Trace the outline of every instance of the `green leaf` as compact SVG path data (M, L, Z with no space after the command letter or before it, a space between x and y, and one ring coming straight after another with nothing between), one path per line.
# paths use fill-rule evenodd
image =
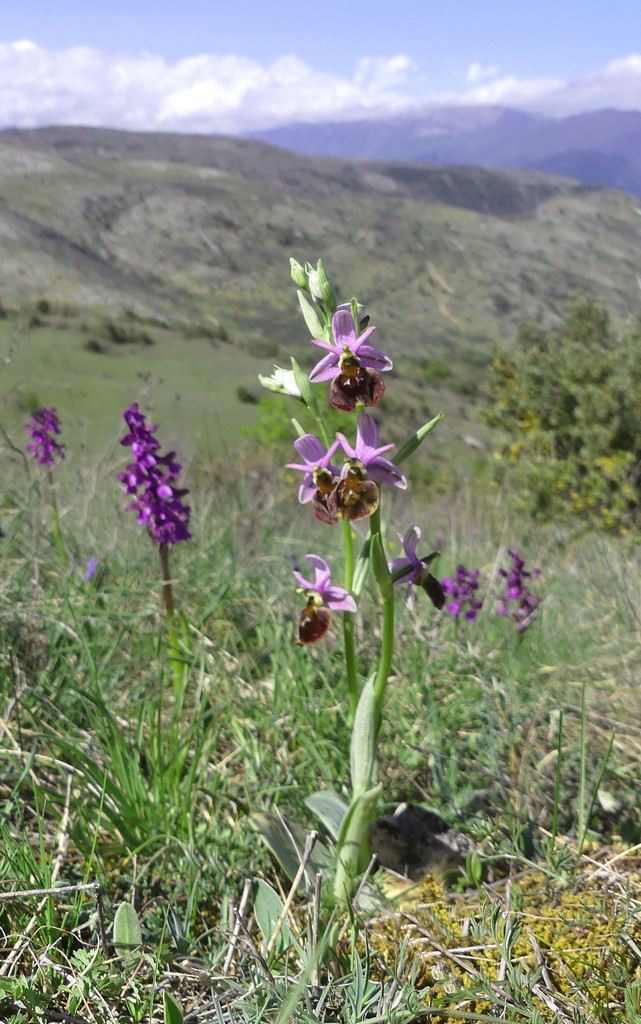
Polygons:
M253 893L254 913L264 938L263 953L272 938L276 924L282 913L284 906L279 896L270 884L259 878L254 881ZM275 954L280 955L293 946L297 946L296 938L285 920L281 927L274 949Z
M363 544L356 563L353 580L352 591L354 598L358 601L366 582L370 567L371 536L368 536Z
M302 291L298 291L298 295L299 301L305 322L313 339L322 340L325 336L325 332L317 313L313 306Z
M366 869L369 856L369 830L382 788L382 782L353 799L347 814L338 842L336 872L334 890L337 899L344 901L351 896L358 877Z
M119 905L114 918L114 927L113 932L115 952L120 956L125 956L133 949L142 945L142 934L139 916L131 903L124 902Z
M165 989L163 996L164 1018L164 1024L184 1024L184 1017L179 1004L169 992Z
M374 672L368 679L362 691L356 711L353 727L350 752L350 764L352 787L355 797L359 797L373 786L376 780L376 736L377 732L376 711L374 696L374 684L376 676Z
M338 839L343 821L348 810L348 803L336 792L330 789L316 792L305 798L305 802L326 828L334 840Z
M295 382L300 392L302 400L309 409L312 405L314 400L312 387L307 376L302 370L297 361L292 356L291 363Z
M225 583L216 591L212 595L204 611L200 616L198 623L198 628L202 628L209 618L210 618L221 603L231 588L231 584Z
M372 535L371 540L370 553L373 572L380 591L383 598L388 597L392 586L392 581L387 562L380 533L377 532Z
M440 413L430 421L421 427L412 435L408 439L395 454L394 459L395 464L399 465L412 455L415 450L419 447L427 435L433 430L443 417L444 413Z
M282 816L273 815L263 811L253 811L250 816L250 820L274 855L289 878L293 880L299 867L305 844L306 832L300 825L287 820ZM319 871L327 873L333 861L331 853L323 843L317 840L300 884L304 891L312 892L315 876Z

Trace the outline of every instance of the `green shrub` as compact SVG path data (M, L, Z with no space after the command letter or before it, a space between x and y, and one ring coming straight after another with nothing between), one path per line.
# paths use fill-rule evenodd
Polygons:
M421 364L421 371L424 379L429 382L437 382L446 380L451 377L451 371L448 365L437 359L429 359Z
M258 404L259 399L255 393L243 385L239 385L236 390L237 399L242 403L247 404Z
M522 324L514 355L499 350L492 364L486 393L485 420L506 432L496 452L500 473L511 477L522 505L540 517L549 518L570 514L611 532L624 533L641 525L638 507L641 485L638 466L641 455L641 406L637 395L641 369L641 323L620 340L615 337L604 304L593 299L580 298L570 303L561 330L546 332L534 323Z
M120 345L141 345L146 347L155 345L155 341L147 331L113 320L106 320L103 327L104 334L108 341Z

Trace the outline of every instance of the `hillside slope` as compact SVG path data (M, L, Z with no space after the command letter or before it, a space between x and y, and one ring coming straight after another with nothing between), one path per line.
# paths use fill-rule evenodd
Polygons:
M0 132L0 301L11 325L40 310L30 323L61 326L42 312L63 309L65 326L77 333L98 370L108 342L128 340L118 321L146 323L135 369L163 373L162 346L184 361L172 338L199 336L216 340L219 358L237 367L236 383L255 390L255 374L294 352L306 365L311 358L289 275L289 256L314 261L321 255L348 299L354 293L374 311L382 346L392 350L404 384L398 401L420 418L425 410L449 403L460 415L479 388L479 368L488 362L495 341L510 344L524 315L550 325L559 318L570 294L578 287L603 297L617 318L635 317L639 308L637 274L641 267L641 223L633 197L535 173L299 157L269 145L238 139L143 134L76 128ZM95 324L107 316L111 321L106 332ZM164 344L153 333L165 329Z

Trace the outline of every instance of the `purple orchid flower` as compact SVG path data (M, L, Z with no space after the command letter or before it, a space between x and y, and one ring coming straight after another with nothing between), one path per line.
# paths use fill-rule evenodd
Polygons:
M419 558L416 553L416 548L422 534L419 526L413 525L408 528L404 536L398 535L404 550L404 556L397 557L389 565L389 569L395 583L407 582L407 603L411 604L412 594L412 586L417 585L423 588L436 608L440 610L445 602L445 595L441 583L431 574L429 566L435 555L431 555L423 559Z
M332 584L331 571L327 562L320 556L308 553L305 557L311 562L315 570L315 577L313 582L305 579L300 572L294 571L294 577L302 589L307 593L312 593L318 596L325 607L335 611L341 611L356 612L356 604L354 598L342 587Z
M306 558L314 565L315 576L313 581L309 581L298 571L294 571L294 576L305 594L307 602L299 620L298 638L297 643L301 645L317 642L327 633L331 619L328 611L356 612L356 604L353 597L343 588L332 583L331 572L327 562L316 554L306 554Z
M326 450L321 441L314 434L306 434L296 440L294 446L297 452L304 460L304 464L287 464L287 468L296 470L304 474L298 493L299 503L304 504L310 502L315 498L319 487L318 470L324 471L331 476L332 480L340 475L338 469L331 464L331 460L340 443L338 439Z
M52 408L41 408L36 411L32 419L27 425L27 429L32 440L27 446L28 451L43 466L52 466L56 455L63 459L65 447L55 440L51 435L61 433L59 420L56 409Z
M339 307L332 317L333 342L315 339L311 343L326 350L330 353L318 362L309 375L309 380L313 383L333 380L342 373L341 361L346 357L351 358L356 357L359 366L370 368L378 372L386 372L393 368L392 362L386 354L367 343L376 328L370 326L359 336L350 310Z
M338 433L337 437L348 459L360 461L365 469L369 479L381 483L387 483L399 489L407 489L407 479L400 469L389 460L382 457L384 453L392 449L395 445L389 444L378 447L379 434L376 423L371 415L364 413L358 416L356 445L351 446L346 438L342 433ZM346 467L351 466L348 460ZM344 468L343 475L347 472Z

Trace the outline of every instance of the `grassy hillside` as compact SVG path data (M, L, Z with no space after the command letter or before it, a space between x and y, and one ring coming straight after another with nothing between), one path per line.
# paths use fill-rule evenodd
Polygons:
M289 282L288 259L324 259L332 275L374 309L380 337L393 352L406 387L393 415L420 418L438 406L456 415L460 433L482 433L469 410L494 341L509 343L524 315L554 323L574 288L601 294L617 318L636 314L641 224L632 197L534 173L303 158L263 144L236 139L142 134L75 128L0 132L0 300L6 315L0 326L7 422L20 418L29 393L89 422L89 444L112 428L102 416L102 405L126 404L146 387L158 405L195 438L204 405L216 405L226 438L255 418L255 407L236 398L237 387L258 394L255 375L292 352L307 361L306 337ZM175 394L191 396L184 421Z

